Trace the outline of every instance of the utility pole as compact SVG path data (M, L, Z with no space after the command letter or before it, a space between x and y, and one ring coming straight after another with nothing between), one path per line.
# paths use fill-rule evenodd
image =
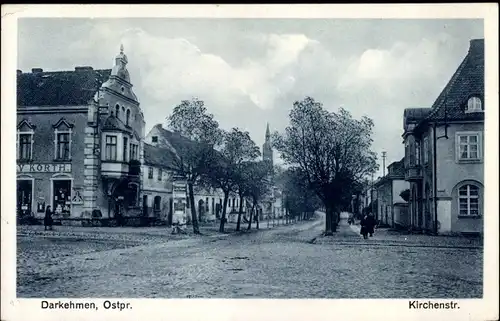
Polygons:
M382 151L383 168L383 175L382 177L386 176L385 175L385 171L386 167L385 165L386 155L386 151Z

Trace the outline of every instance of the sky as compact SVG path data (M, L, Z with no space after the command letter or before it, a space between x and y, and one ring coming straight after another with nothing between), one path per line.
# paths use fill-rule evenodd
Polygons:
M196 97L202 100L224 129L236 127L249 131L254 141L260 146L264 143L266 123L269 122L271 131L281 131L288 125L288 115L294 101L310 96L321 102L327 110L335 111L342 107L350 111L356 119L365 115L375 122L373 150L379 155L379 164L382 169L381 152L387 152L386 166L404 156L402 140L404 108L413 107L430 107L467 53L470 39L484 38L483 21L469 19L449 20L439 19L417 20L375 19L212 19L146 18L95 19L73 18L21 18L18 25L18 69L27 72L34 68L41 68L45 71L72 70L77 66L91 66L95 69L110 69L122 43L129 62L128 66L134 90L139 99L146 121L146 132L158 123L162 123L180 101Z

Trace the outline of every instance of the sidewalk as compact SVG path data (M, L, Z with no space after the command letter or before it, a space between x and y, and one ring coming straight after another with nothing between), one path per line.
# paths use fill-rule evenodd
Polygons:
M482 238L472 238L456 236L436 236L420 234L405 234L386 228L381 228L375 229L374 235L365 241L360 234L361 226L358 224L348 225L347 221L341 220L338 226L337 231L333 236L318 238L316 243L344 245L352 245L361 246L365 245L372 246L396 246L419 247L444 248L483 249L483 243Z

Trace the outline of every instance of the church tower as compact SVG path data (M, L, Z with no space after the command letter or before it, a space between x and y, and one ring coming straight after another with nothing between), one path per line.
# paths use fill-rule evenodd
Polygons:
M271 162L270 163L272 166L273 164L273 152L271 144L271 140L269 127L269 123L267 123L267 125L265 137L265 142L263 145L263 153L262 151L263 161Z

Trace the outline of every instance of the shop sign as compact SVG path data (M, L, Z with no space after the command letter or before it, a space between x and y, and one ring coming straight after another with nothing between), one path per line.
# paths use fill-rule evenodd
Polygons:
M20 173L71 173L72 165L71 163L42 163L44 164L36 163L30 164L17 164L17 172Z

